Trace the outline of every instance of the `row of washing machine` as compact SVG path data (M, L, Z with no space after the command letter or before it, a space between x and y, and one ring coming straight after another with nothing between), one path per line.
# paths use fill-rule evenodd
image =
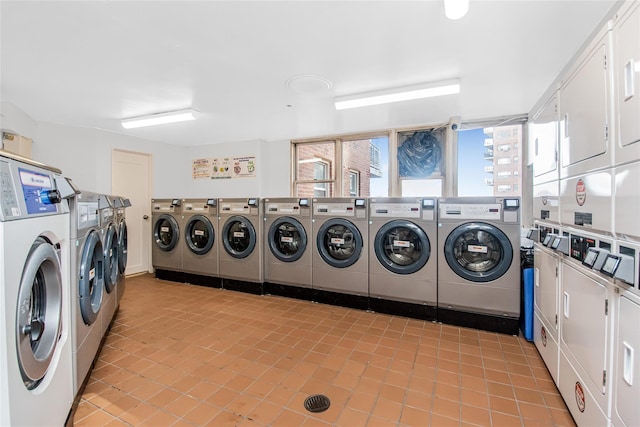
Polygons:
M428 198L338 198L152 199L153 225L153 263L157 277L256 293L267 293L297 297L315 301L446 322L508 333L517 333L520 308L520 199L499 197L442 199Z
M121 198L100 196L78 192L71 180L64 177L59 169L26 159L0 150L0 314L0 426L64 425L71 411L74 400L98 351L101 340L115 311L124 288L119 280L126 264L126 227L124 221L124 202ZM103 292L104 266L114 264L110 292ZM119 204L109 215L99 216L99 206L111 206L114 201Z
M614 240L609 236L572 229L561 229L557 226L539 224L529 235L535 241L534 300L534 341L553 379L578 425L617 426L640 426L640 408L638 404L640 373L638 366L640 359L640 337L637 330L640 325L640 244Z

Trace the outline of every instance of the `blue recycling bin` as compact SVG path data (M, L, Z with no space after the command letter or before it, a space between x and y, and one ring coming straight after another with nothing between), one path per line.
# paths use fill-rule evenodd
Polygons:
M524 337L527 341L533 341L533 324L534 302L534 268L524 268L522 271L522 291L520 327L523 333Z

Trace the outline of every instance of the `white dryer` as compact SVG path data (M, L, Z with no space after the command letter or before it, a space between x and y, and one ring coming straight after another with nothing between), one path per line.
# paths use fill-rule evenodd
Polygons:
M104 195L100 195L99 200L99 223L100 231L104 253L104 286L105 292L103 304L102 325L103 336L109 328L118 306L117 299L117 287L121 278L119 271L119 241L115 202L119 197Z
M518 334L520 309L520 266L519 259L520 237L520 198L479 197L464 198L445 198L439 200L438 257L438 320L448 323L511 334Z
M307 198L269 198L264 200L264 265L265 293L308 299L312 299L312 257L311 224L312 202Z
M183 259L183 268L187 282L204 286L221 287L221 281L219 275L219 238L220 234L218 216L217 199L212 197L207 199L184 199L182 205L184 229L184 236L181 240Z
M374 311L432 320L436 320L437 296L437 220L436 198L370 198L369 203L369 284L370 308Z
M367 200L363 198L314 198L312 223L314 248L312 260L312 284L315 299L320 302L357 308L366 309L369 303L368 273L368 219Z
M606 260L600 272L582 266L570 259L565 259L561 264L562 275L560 310L560 340L559 377L558 388L577 425L609 425L609 413L611 394L611 385L613 333L614 287L611 279L600 273L607 271Z
M0 150L0 373L0 426L27 426L64 425L73 404L73 358L71 334L70 302L72 298L70 283L70 222L67 201L61 198L62 184L70 188L58 170Z
M219 265L220 275L223 279L223 288L258 294L262 294L264 278L263 271L263 223L262 204L260 198L236 199L219 199L219 221L221 225L221 248L219 254Z
M155 274L157 278L182 282L184 281L182 258L183 245L180 244L183 226L182 216L181 199L152 199L151 203L152 207L152 263L155 270Z
M100 220L100 195L92 192L81 191L70 201L71 223L71 295L72 345L74 358L73 385L74 396L79 392L88 374L99 351L104 333L102 326L103 322L105 293L104 284L105 259L101 235Z

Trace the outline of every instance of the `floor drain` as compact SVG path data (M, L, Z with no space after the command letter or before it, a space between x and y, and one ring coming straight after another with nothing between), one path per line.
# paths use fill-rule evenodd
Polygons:
M315 413L326 411L330 406L330 402L329 398L323 395L318 394L312 395L306 398L304 402L304 407L309 411Z

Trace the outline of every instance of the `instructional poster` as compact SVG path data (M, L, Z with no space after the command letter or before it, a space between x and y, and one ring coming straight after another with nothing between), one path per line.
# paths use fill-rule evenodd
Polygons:
M222 179L256 177L256 161L255 156L245 156L241 157L207 158L194 159L192 162L192 177L194 180L199 179Z

